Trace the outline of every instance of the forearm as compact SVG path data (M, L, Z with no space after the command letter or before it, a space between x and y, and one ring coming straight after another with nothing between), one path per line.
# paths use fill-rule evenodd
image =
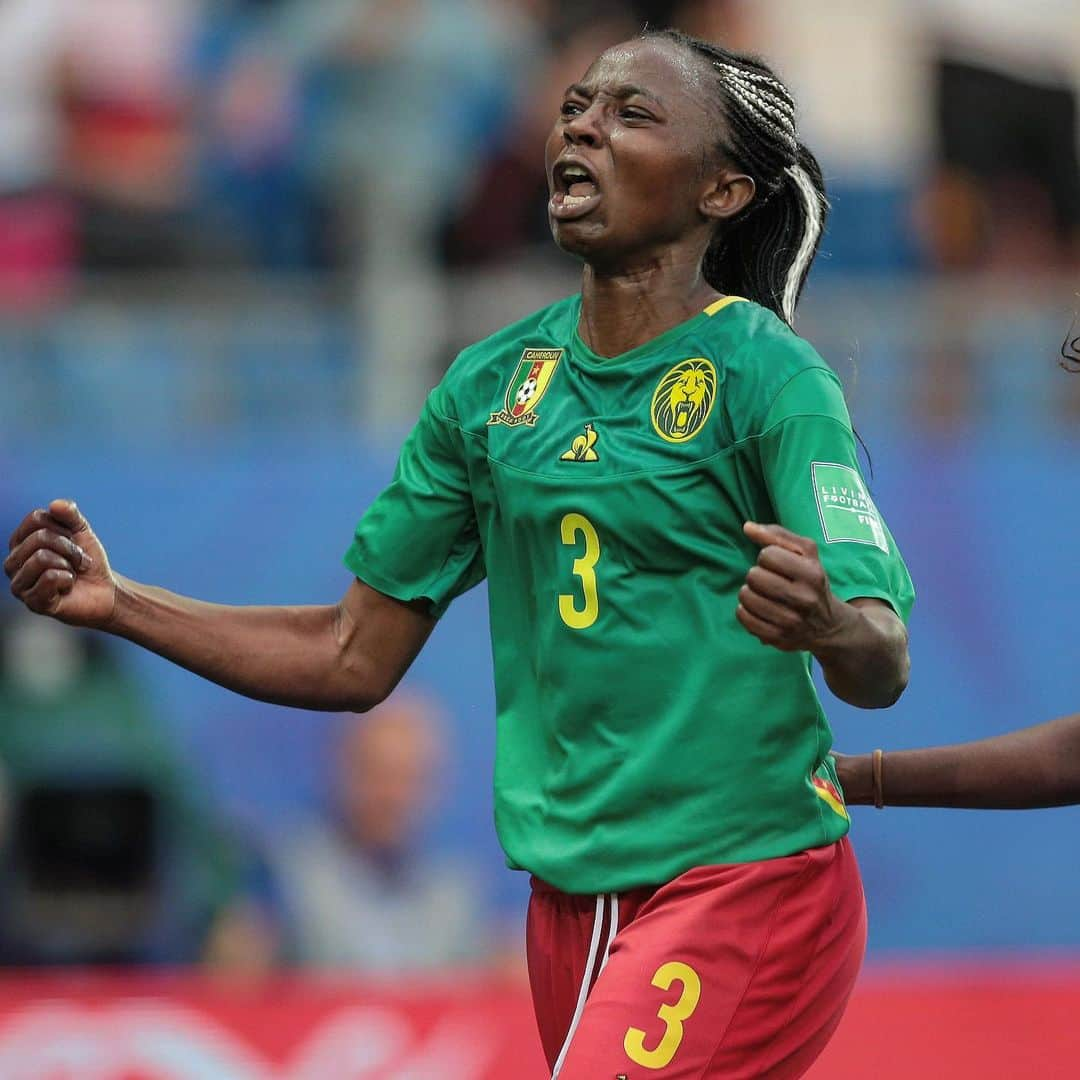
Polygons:
M992 738L971 743L884 753L882 765L882 795L886 805L998 809L1027 809L1080 803L1080 713ZM849 757L840 780L851 803L873 803L872 754Z
M877 602L857 598L843 605L843 617L835 631L813 649L829 688L840 699L860 708L887 708L897 701L907 686L910 670L907 632L903 624L888 607Z
M311 709L362 711L376 702L384 692L374 666L350 647L357 628L343 605L271 607L237 607L202 602L120 578L112 618L101 628L134 642L203 677L243 695L268 702Z

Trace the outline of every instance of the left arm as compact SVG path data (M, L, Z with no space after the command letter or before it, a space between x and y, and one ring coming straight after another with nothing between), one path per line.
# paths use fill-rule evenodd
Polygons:
M844 602L833 593L814 541L780 526L747 522L744 533L761 548L756 565L751 568L740 591L736 615L742 625L762 642L784 651L809 651L820 662L827 685L838 698L860 708L885 708L895 703L906 688L910 667L907 631L902 621L887 602L871 597L856 597Z
M914 596L908 571L865 485L858 465L856 442L839 379L819 362L788 376L760 423L757 445L761 472L768 494L768 507L758 503L757 514L769 513L774 525L746 523L745 534L760 550L739 597L739 621L765 644L787 651L808 651L820 662L828 687L841 699L861 708L885 708L895 703L907 685L909 669L906 622ZM816 355L804 341L790 340L774 364L781 371L793 356L799 362Z

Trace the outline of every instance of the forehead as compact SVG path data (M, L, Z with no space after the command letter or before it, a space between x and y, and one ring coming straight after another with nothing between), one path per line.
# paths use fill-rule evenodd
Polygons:
M706 62L691 51L673 42L661 39L636 39L610 47L592 63L582 79L582 85L594 92L615 91L627 86L639 87L659 100L666 108L677 109L689 107L700 113L710 100L710 71Z

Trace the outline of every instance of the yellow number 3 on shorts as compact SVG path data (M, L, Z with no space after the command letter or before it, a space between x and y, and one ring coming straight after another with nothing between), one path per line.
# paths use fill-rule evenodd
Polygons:
M659 967L652 980L652 985L662 990L669 990L675 981L682 983L682 993L675 1003L661 1006L657 1015L666 1025L665 1032L655 1048L647 1049L645 1045L646 1031L633 1027L629 1028L624 1039L624 1050L631 1061L646 1068L657 1070L666 1067L672 1060L682 1042L684 1035L683 1023L691 1017L698 1005L701 993L701 981L696 972L686 964L678 962L669 962Z

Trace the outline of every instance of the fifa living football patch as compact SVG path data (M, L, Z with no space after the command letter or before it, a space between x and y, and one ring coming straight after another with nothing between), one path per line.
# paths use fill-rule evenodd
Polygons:
M818 512L826 542L854 542L876 546L885 553L889 553L888 540L878 512L857 470L848 466L834 463L812 462L811 475Z

